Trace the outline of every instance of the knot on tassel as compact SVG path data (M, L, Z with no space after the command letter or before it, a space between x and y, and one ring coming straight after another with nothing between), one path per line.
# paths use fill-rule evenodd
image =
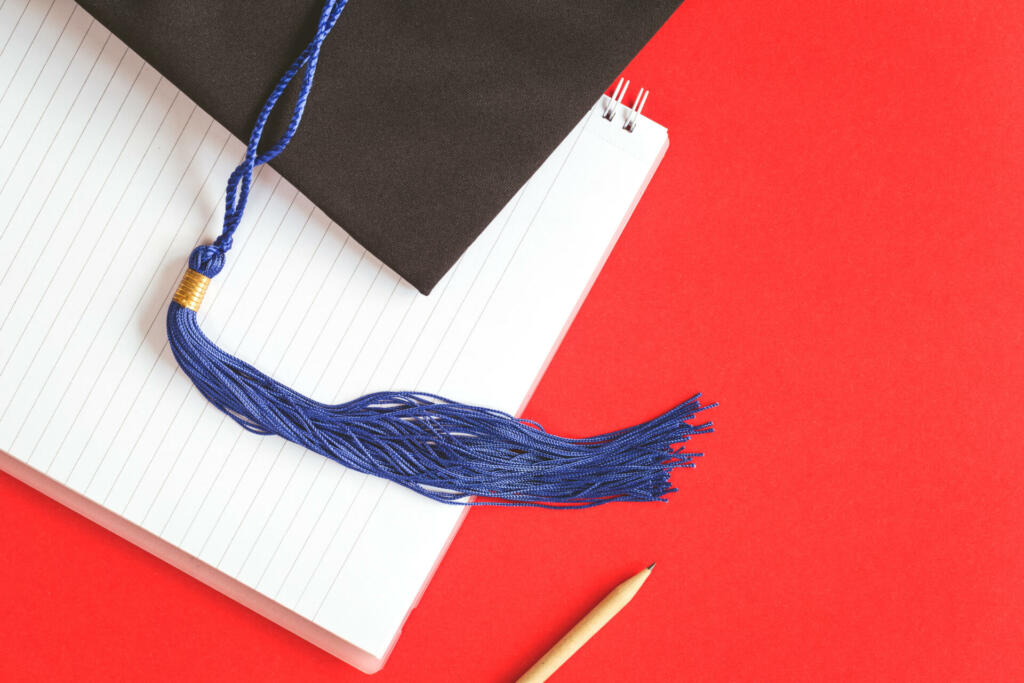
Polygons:
M189 260L189 268L209 278L215 277L223 268L225 261L225 249L220 245L216 243L212 245L202 245L195 248L190 255Z

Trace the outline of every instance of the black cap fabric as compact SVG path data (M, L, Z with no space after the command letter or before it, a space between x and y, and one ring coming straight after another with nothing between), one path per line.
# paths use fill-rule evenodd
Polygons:
M444 0L426 3L404 0L351 0L325 44L301 128L288 149L271 164L361 244L424 293L428 293L565 136L612 81L680 4L678 0ZM79 0L80 4L238 138L247 139L256 114L276 81L313 35L322 0L174 0ZM263 139L275 137L272 125Z

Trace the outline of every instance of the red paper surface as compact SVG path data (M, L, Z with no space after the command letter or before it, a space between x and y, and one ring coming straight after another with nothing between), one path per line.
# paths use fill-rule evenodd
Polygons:
M388 665L373 681L512 680L616 583L656 559L656 572L633 603L561 670L557 680L1021 680L1024 676L1024 518L1020 403L1024 381L1024 257L1020 235L1024 214L1024 5L1015 2L933 3L718 2L689 0L625 73L653 91L645 112L669 128L673 145L526 412L555 431L580 435L646 419L698 390L723 404L711 414L719 430L697 444L709 453L696 470L677 473L678 492L670 504L614 505L582 512L474 509L410 621ZM13 480L0 474L0 679L358 681L365 676Z

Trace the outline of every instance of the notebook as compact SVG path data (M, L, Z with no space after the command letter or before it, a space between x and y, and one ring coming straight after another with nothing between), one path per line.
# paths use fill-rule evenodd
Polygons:
M164 313L192 246L218 233L225 180L242 153L244 145L71 0L7 0L0 4L0 454L2 469L366 672L379 670L460 523L466 508L437 503L383 480L359 474L281 439L251 435L208 404L180 371L165 342ZM629 131L630 110L604 97L591 108L426 297L376 258L273 169L260 168L243 226L246 242L213 287L200 314L203 328L217 344L318 400L334 402L376 390L414 387L513 412L520 411L668 146L667 130L641 115Z

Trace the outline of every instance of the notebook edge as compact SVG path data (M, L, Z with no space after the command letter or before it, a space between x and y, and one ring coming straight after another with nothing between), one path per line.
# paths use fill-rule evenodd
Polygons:
M8 453L0 449L0 469L19 481L188 575L234 601L242 605L366 674L374 674L382 669L398 636L394 640L383 657L379 658L347 641L219 570L119 515L58 482Z

